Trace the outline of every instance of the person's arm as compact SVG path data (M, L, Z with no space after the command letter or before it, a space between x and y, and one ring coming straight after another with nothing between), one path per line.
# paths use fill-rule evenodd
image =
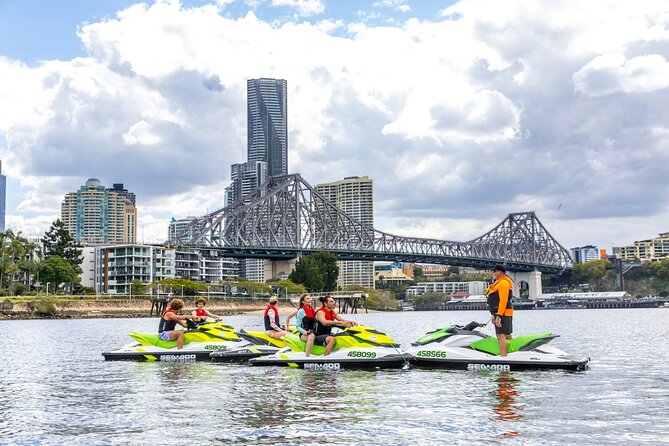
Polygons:
M190 315L178 315L170 312L166 314L167 318L175 321L180 325L186 328L187 328L187 324L184 321L188 319L194 319L194 316Z
M278 316L274 310L271 310L271 313L267 312L270 319L270 325L273 330L277 331L281 331L281 328L276 324L276 320Z
M498 285L497 289L499 296L499 305L497 309L497 313L496 316L502 316L506 308L510 291L510 286L507 280L501 280Z
M285 327L287 331L288 329L289 331L290 327L289 323L292 318L296 316L299 312L297 310L292 312L287 316L285 323ZM298 317L296 324L297 322L299 328L299 323L300 321Z
M323 325L328 326L340 326L341 323L338 320L330 321L325 318L325 314L322 312L318 312L317 314L317 318L319 322Z
M336 314L335 317L336 320L340 321L341 325L342 325L345 327L349 327L353 326L358 325L358 323L354 321L348 320L343 319L340 315Z
M211 311L206 310L205 311L207 315L208 316L214 319L219 319L221 316L215 314L210 312Z
M296 322L296 328L298 332L302 334L306 334L307 332L302 326L302 324L303 320L306 315L306 312L302 309L301 309L297 311ZM292 313L290 314L286 322L286 327L288 330L288 321L292 315Z

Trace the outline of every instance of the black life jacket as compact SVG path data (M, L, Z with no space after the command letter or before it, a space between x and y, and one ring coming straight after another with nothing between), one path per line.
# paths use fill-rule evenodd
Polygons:
M487 295L487 303L491 314L495 314L500 313L503 315L507 315L505 310L513 310L512 297L513 299L512 288L509 289L509 294L505 309L499 309L500 299L499 292L495 291ZM507 281L510 279L502 279ZM510 285L513 283L509 281Z
M280 327L279 313L277 307L271 304L269 304L266 308L264 314L264 318L265 330L269 331L274 329L271 325L270 317L268 313L270 309L274 311L275 317L275 324Z
M158 332L160 333L164 331L170 331L175 330L177 321L173 320L165 320L164 317L167 313L171 312L175 314L176 314L176 312L170 308L169 308L162 313L159 325Z
M306 331L313 330L314 326L316 322L315 315L315 310L313 306L303 305L299 307L305 311L305 315L302 320L301 327Z
M321 324L316 318L315 323L315 327L314 331L316 335L331 335L332 326L328 326ZM325 315L325 319L328 321L332 321L336 320L336 314L333 310L329 310L322 306L317 310L316 314L322 311Z

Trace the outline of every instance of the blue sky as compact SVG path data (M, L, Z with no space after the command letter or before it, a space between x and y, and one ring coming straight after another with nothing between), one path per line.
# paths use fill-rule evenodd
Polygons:
M669 2L653 0L633 4L625 0L555 1L548 3L525 0L473 0L446 2L407 0L226 0L136 3L131 1L0 1L0 154L8 181L7 226L37 236L59 215L61 197L96 176L106 184L121 182L137 193L140 225L146 229L147 241L161 241L169 218L200 214L221 206L231 164L243 161L246 135L245 79L256 77L281 77L288 80L289 171L299 171L311 183L334 181L350 175L369 175L375 182L375 225L386 232L464 241L487 231L511 212L533 210L565 246L625 244L669 230L669 185L666 180L669 157Z
M140 2L129 0L64 0L60 1L40 0L0 0L0 55L32 64L41 60L52 59L65 60L85 55L85 50L77 36L77 31L80 25L114 17L118 11ZM394 6L372 5L383 2L366 0L338 0L325 3L324 13L303 17L299 19L313 22L325 19L351 21L360 20L359 10L379 14L379 17L368 19L369 23L382 24L391 19L403 21L410 17L425 19L436 18L439 11L454 3L453 1L433 1L419 0L398 2L410 6L412 10L408 13L399 12ZM287 20L294 16L294 8L287 6L273 6L267 2L249 2L237 1L227 6L223 12L225 16L236 17L243 16L251 10L260 18L269 22L277 20ZM212 3L206 0L182 0L184 6L199 6Z

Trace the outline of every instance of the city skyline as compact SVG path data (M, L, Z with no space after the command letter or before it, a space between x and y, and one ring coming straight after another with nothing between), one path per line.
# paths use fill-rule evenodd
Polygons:
M662 111L668 97L668 37L661 32L668 7L657 1L633 6L595 2L576 6L556 1L548 14L527 2L454 2L429 10L418 2L362 3L359 10L346 10L332 2L304 2L298 7L272 7L268 1L255 8L234 2L162 2L133 7L131 2L118 3L126 10L87 11L70 29L80 49L36 53L0 30L0 98L0 156L7 179L7 226L37 236L58 216L61 196L90 177L129 183L140 197L139 224L148 242L164 239L166 221L221 207L230 175L227 166L245 160L246 79L266 77L286 78L291 102L288 124L291 169L315 184L360 174L375 179L376 227L395 234L463 241L489 230L509 212L533 210L565 247L591 244L607 249L666 232L669 215L665 167L669 151L669 127ZM4 18L21 17L15 6L8 6ZM61 29L51 39L55 45L64 34ZM152 41L141 38L147 31L157 35Z

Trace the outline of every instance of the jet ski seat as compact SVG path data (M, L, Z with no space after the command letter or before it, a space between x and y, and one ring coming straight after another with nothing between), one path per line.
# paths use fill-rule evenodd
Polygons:
M558 335L554 335L550 332L518 336L509 342L509 353L520 351L524 351L531 350L552 340L553 339L558 337ZM486 337L471 344L471 348L483 352L496 356L500 355L499 344L496 337Z

